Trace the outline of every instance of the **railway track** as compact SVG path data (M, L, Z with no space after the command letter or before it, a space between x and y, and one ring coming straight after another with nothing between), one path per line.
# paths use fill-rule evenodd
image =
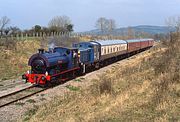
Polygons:
M1 108L14 103L20 100L27 98L43 91L47 89L46 88L42 88L34 86L30 86L30 87L19 90L3 96L0 96L0 108Z

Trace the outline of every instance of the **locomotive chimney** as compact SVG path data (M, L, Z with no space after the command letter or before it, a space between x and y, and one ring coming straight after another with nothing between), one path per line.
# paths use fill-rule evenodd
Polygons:
M42 48L40 49L38 49L39 53L39 54L43 54L44 53L44 49Z

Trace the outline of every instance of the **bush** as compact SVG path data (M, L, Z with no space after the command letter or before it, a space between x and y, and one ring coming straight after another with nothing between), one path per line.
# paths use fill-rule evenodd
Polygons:
M98 88L99 86L99 93L102 94L112 94L113 89L112 88L112 79L106 76L105 77L101 77L100 82Z
M16 45L15 47L17 40L12 39L8 38L5 39L0 39L0 46L4 47L6 49L12 50L16 49Z
M158 104L163 101L167 99L168 94L170 91L170 86L171 86L178 83L180 80L180 49L179 47L180 43L180 39L176 32L175 34L171 34L171 39L168 41L161 43L168 49L157 59L159 60L154 61L154 63L153 68L154 66L156 76L160 78L159 79L157 83L154 83L155 88L156 86L155 92L156 94L154 100L155 103Z

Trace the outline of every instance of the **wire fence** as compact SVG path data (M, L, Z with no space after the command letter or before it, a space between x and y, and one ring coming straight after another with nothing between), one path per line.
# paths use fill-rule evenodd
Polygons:
M41 32L37 33L24 33L14 34L2 36L0 36L0 39L3 40L7 38L9 39L16 40L28 40L40 38L41 40L41 38L45 38L46 36L46 38L53 37L80 37L85 36L89 36L92 34L86 33L75 33L69 32L65 33L57 32L46 33Z

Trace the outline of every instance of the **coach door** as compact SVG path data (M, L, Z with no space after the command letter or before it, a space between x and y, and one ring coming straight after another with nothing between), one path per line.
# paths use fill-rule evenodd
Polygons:
M99 50L98 45L94 45L94 59L95 61L99 60L100 53Z
M76 49L72 49L72 61L73 67L77 67L78 65L78 61L79 63L78 58L78 50Z

